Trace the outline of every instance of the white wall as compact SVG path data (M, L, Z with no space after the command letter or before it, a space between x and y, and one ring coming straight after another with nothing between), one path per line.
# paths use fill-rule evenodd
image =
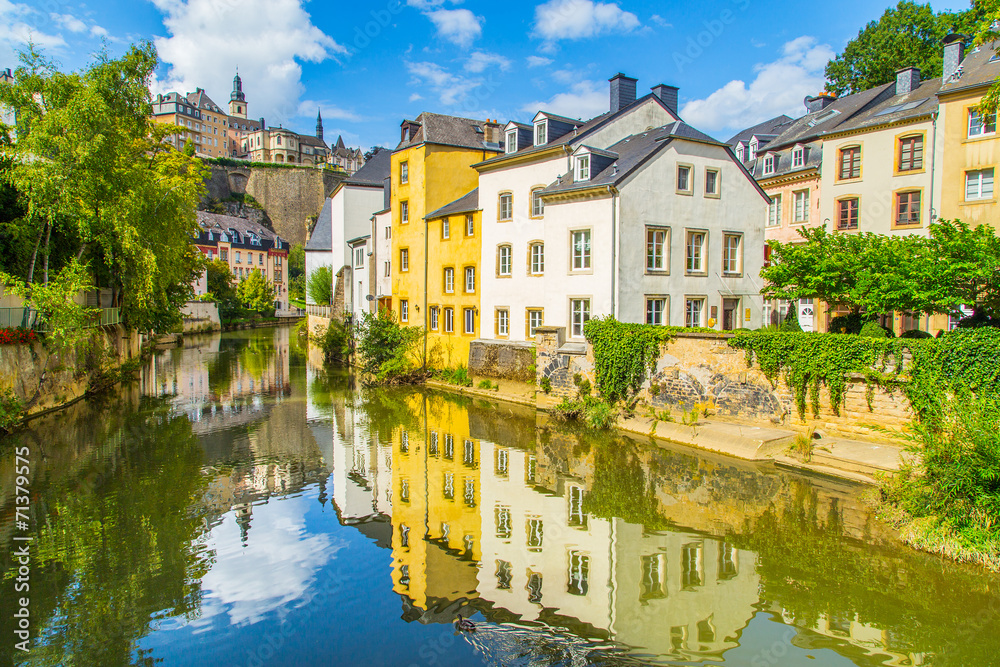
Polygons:
M350 270L346 272L349 282L349 289L345 290L348 297L347 307L353 315L355 322L359 321L363 313L369 312L369 304L367 297L371 292L369 288L369 267L375 256L367 255L372 247L369 239L365 239L350 246L351 259L350 264ZM363 258L361 265L356 263L353 256L359 248L362 252Z
M375 262L375 269L376 283L374 292L376 297L391 296L392 292L392 273L387 277L385 270L385 262L390 261L393 255L392 248L392 238L386 234L391 233L392 223L391 212L387 211L374 216L372 221L374 254L371 259ZM395 271L395 267L390 265L390 269Z
M305 250L305 257L306 293L306 304L312 304L316 302L309 296L308 283L309 276L318 269L324 266L332 267L334 263L334 256L332 251L313 251Z

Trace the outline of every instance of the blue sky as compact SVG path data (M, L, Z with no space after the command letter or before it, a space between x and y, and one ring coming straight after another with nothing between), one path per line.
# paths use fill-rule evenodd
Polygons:
M317 108L322 110L327 141L341 133L350 146L396 145L400 120L428 111L482 118L529 120L539 108L586 119L607 109L607 78L620 71L639 79L640 95L659 82L679 86L682 118L722 140L739 129L781 113L801 114L803 97L822 89L824 64L866 23L881 14L890 1L844 0L833 4L793 0L702 0L695 2L560 0L510 0L501 3L455 2L451 0L376 0L372 2L301 0L106 0L99 3L63 0L0 0L0 67L16 66L14 52L30 36L66 69L82 68L105 40L114 55L141 38L154 41L162 59L153 92L190 91L200 85L225 108L238 65L252 116L312 134ZM936 10L965 8L968 0L931 2Z

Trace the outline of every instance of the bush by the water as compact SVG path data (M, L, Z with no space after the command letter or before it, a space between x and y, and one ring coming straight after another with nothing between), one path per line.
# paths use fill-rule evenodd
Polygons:
M365 313L356 325L357 349L360 368L369 375L368 382L380 384L404 382L413 377L419 370L414 352L417 344L422 338L422 329L418 327L405 327L400 325L391 311L381 308L377 314Z
M576 399L565 398L551 410L557 419L564 421L582 420L590 429L601 430L609 429L615 425L617 412L614 407L601 399L591 396L583 396Z

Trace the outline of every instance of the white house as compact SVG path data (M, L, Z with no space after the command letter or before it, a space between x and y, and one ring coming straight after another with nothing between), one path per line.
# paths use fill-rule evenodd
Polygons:
M371 235L369 234L362 237L348 241L348 245L352 259L350 265L350 283L345 278L345 287L350 284L350 289L345 292L345 310L351 313L355 321L359 321L364 312L372 312L371 303L375 297L370 288L370 265L372 264Z
M324 204L310 238L305 247L307 284L313 272L323 266L330 266L334 275L334 290L338 274L344 286L345 309L349 308L351 289L349 280L353 262L353 251L348 241L370 235L372 215L384 207L384 189L390 166L390 151L378 151L361 169L339 184ZM313 303L312 299L307 295L307 303Z
M371 259L374 266L374 274L373 283L376 308L385 308L391 311L393 287L392 278L392 258L393 254L391 233L392 229L392 218L389 206L389 186L386 185L386 208L372 216L372 248L374 253Z

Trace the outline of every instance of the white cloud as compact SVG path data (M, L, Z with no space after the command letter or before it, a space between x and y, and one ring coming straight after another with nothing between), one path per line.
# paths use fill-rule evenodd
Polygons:
M608 110L609 100L606 85L594 81L584 80L572 85L570 91L557 94L547 102L541 101L530 102L520 109L526 113L533 113L542 110L573 118L587 120Z
M483 72L488 66L495 65L500 69L504 71L509 70L511 63L509 59L498 54L489 53L481 51L474 51L465 65L466 71L477 73Z
M629 32L639 27L640 23L636 15L621 9L617 4L596 2L592 0L550 0L535 8L535 35L551 43L561 39L578 39L590 37L609 32Z
M414 84L427 86L438 96L440 103L446 106L453 106L463 102L471 92L483 84L481 80L454 74L434 63L428 62L407 62L406 66L413 79Z
M50 16L55 23L61 27L74 33L79 33L87 31L87 25L79 19L69 14L63 14L51 13Z
M444 4L446 0L407 0L407 5L414 7L421 10L431 10Z
M13 68L17 63L16 51L22 49L29 41L33 41L38 48L51 49L66 46L66 43L61 35L43 32L41 28L53 22L50 17L26 4L12 3L8 0L0 0L0 66Z
M674 26L672 24L661 16L656 14L655 14L650 17L651 21L657 25L664 28L671 28Z
M299 103L296 115L305 118L315 119L317 112L321 112L324 120L337 120L358 121L362 118L353 112L340 108L336 104L326 101L304 100Z
M481 18L476 16L469 9L437 9L426 13L437 29L437 35L460 46L467 47L482 34Z
M532 68L541 66L545 66L551 64L553 60L549 58L538 56L528 56L526 60L528 68Z
M91 26L89 31L91 36L96 37L106 37L110 35L107 30L101 26L97 25Z
M159 55L169 68L165 80L157 83L155 92L178 91L184 93L203 87L216 103L223 107L227 104L234 74L238 66L252 117L265 117L269 125L278 125L296 114L303 90L300 61L320 62L348 51L313 24L301 0L245 0L238 4L225 0L152 0L165 15L164 24L170 36L155 40Z
M685 121L705 131L741 129L782 114L794 117L803 114L802 99L807 95L813 95L822 90L825 81L824 66L835 54L829 45L816 43L816 38L803 36L784 44L781 57L774 61L754 66L755 78L748 84L741 80L732 80L703 99L688 101L680 112Z
M424 98L418 93L414 93L409 96L408 101L411 102L422 100Z

